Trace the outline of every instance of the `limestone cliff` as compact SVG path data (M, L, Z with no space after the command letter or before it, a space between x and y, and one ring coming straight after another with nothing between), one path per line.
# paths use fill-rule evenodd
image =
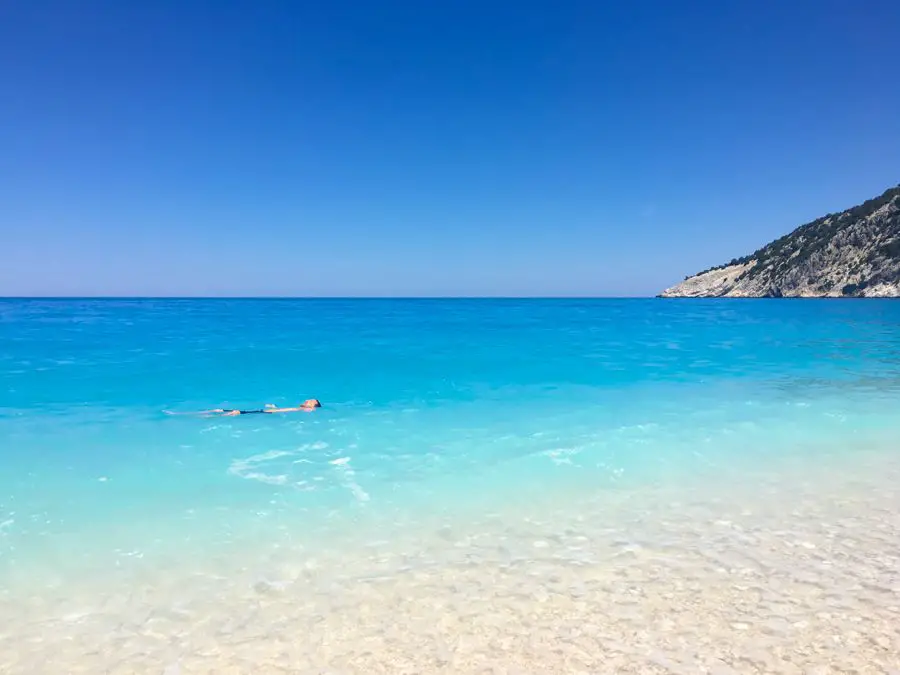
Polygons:
M838 214L830 214L798 228L791 233L772 242L750 255L690 277L661 293L661 297L900 297L900 186L896 186L878 197Z

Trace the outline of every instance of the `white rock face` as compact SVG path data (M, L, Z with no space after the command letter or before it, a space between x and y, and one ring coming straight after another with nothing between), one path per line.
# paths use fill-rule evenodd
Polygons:
M755 265L755 260L745 264L728 266L699 274L688 278L679 284L662 292L661 297L723 297L731 295L736 287L740 276Z
M739 263L721 267L693 276L661 293L663 297L900 297L900 186L887 191L880 197L842 213L825 217L801 227L789 235L769 244Z

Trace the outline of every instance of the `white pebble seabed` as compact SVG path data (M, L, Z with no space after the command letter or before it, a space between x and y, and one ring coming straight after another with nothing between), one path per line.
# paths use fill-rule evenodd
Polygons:
M104 583L73 577L46 589L6 588L0 596L0 672L10 675L70 673L244 674L307 673L796 673L900 673L900 456L885 448L812 466L796 459L755 471L681 479L661 487L535 495L490 513L474 511L444 517L417 515L404 522L363 524L357 534L313 547L288 538L233 545L204 557L193 550L168 565L135 567L130 573L110 574Z

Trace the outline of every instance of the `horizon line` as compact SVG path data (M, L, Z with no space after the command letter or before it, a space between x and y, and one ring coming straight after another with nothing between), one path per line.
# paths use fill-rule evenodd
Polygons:
M8 295L0 295L0 300L179 300L543 300L558 299L562 300L577 299L654 299L655 295Z

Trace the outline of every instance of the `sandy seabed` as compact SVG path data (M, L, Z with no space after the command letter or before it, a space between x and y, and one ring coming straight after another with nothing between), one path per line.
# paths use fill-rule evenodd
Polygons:
M882 449L841 462L784 462L783 466L671 481L662 486L528 498L501 510L372 526L356 538L313 546L284 538L111 573L102 582L69 580L42 589L6 588L0 596L0 672L10 675L155 673L159 674L392 673L900 673L900 452Z

